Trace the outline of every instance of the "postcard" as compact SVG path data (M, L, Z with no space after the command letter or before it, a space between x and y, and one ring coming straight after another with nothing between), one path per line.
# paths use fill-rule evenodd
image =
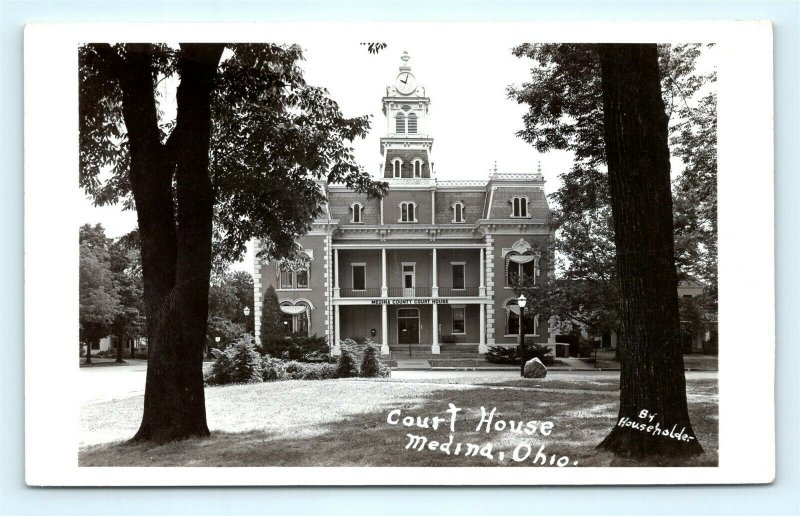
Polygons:
M515 485L770 483L775 477L772 34L769 22L512 23L33 24L25 28L26 478L29 485Z

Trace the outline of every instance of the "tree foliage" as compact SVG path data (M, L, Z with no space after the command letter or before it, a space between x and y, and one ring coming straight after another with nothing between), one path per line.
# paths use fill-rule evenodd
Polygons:
M516 134L541 152L564 150L574 153L573 167L561 174L562 186L549 196L553 202L553 224L557 229L555 242L558 276L539 296L547 299L552 312L566 318L574 318L588 325L591 332L620 331L619 295L613 225L607 178L603 132L603 105L598 46L588 44L522 44L512 50L515 56L533 60L530 81L508 88L509 97L528 108L523 118L523 128ZM699 73L696 65L705 47L695 44L660 45L658 49L662 96L670 121L671 151L685 166L674 182L675 249L679 270L709 284L709 297L716 297L716 93L714 89L715 73Z
M111 333L115 321L123 312L123 307L120 301L119 287L116 283L109 252L111 240L106 237L102 225L91 226L87 224L80 227L79 276L79 332L81 342L87 345L87 360L91 352L91 346Z
M214 191L215 253L227 262L240 260L248 240L255 238L269 242L270 252L276 256L289 256L294 252L294 239L305 232L320 211L323 195L318 180L341 183L370 196L380 196L386 191L385 183L372 181L369 174L356 162L350 142L366 135L371 123L368 116L346 117L324 88L306 84L300 64L304 55L298 45L254 44L229 44L219 66L212 95L212 125L209 172ZM92 101L80 103L80 184L99 206L120 203L130 209L134 205L129 175L130 149L121 106L123 94L119 79L129 48L119 45L85 45L80 48L81 95ZM179 81L178 64L180 50L164 45L152 45L152 92L159 106L159 139L169 153L176 121L168 115L168 85Z
M285 336L286 330L283 325L282 314L277 294L273 286L269 285L266 290L262 304L260 335L261 345L268 346L273 339Z
M209 284L214 256L228 262L238 260L252 238L268 242L268 253L277 258L293 254L295 239L306 231L320 211L324 196L319 182L341 183L368 196L382 196L387 185L373 181L354 159L351 141L365 136L370 125L367 117L346 117L325 89L306 84L300 64L302 53L297 45L190 43L175 47L163 44L129 43L125 44L86 44L79 48L80 96L80 184L98 205L119 203L136 208L140 235L147 334L150 350L142 424L133 439L161 442L208 434L203 388L202 353L207 335Z

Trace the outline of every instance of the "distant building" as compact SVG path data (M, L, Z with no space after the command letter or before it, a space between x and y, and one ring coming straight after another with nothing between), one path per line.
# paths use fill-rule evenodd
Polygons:
M342 339L368 337L381 345L382 354L422 350L434 355L446 348L484 353L490 344L516 345L520 313L512 286L522 276L540 283L548 280L544 248L552 232L542 173L502 174L494 170L483 180L437 181L431 154L434 139L430 131L430 100L412 72L406 52L398 73L382 100L387 126L379 147L382 157L381 176L390 186L383 200L370 200L342 185L321 183L328 200L321 217L314 221L311 231L298 240L309 265L299 271L276 262L255 261L255 333L259 339L261 307L265 289L271 284L277 291L286 328L294 332L325 335L337 355ZM548 343L547 324L539 325L537 317L526 317L526 335L542 345Z

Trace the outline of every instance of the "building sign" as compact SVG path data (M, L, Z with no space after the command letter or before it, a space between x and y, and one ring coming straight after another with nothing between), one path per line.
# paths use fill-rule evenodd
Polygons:
M449 299L442 298L430 299L420 298L422 299L380 299L372 299L370 304L381 305L385 304L387 305L391 304L395 305L414 304L449 304Z

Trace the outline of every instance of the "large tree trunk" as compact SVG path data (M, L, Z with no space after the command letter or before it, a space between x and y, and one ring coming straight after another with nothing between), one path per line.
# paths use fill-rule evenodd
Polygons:
M677 456L703 453L693 431L688 414L683 359L680 348L676 269L674 261L673 225L668 140L668 122L661 95L656 44L611 44L599 46L602 74L605 140L619 279L621 291L622 339L619 422L599 446L625 456L673 455ZM684 431L690 439L684 441L619 425L623 418L676 432Z
M223 45L183 45L179 65L181 82L177 92L178 110L176 125L166 145L161 144L154 93L153 70L153 45L130 45L126 46L124 67L120 67L120 82L123 92L123 114L130 144L130 175L140 230L146 320L149 351L143 418L140 427L133 439L163 442L209 434L206 419L202 367L202 352L207 321L207 303L210 268L213 195L208 174L208 152L210 133L210 97L217 66L223 50ZM174 176L177 192L172 191Z
M123 355L124 348L125 334L119 334L118 339L116 353L116 363L125 363Z

